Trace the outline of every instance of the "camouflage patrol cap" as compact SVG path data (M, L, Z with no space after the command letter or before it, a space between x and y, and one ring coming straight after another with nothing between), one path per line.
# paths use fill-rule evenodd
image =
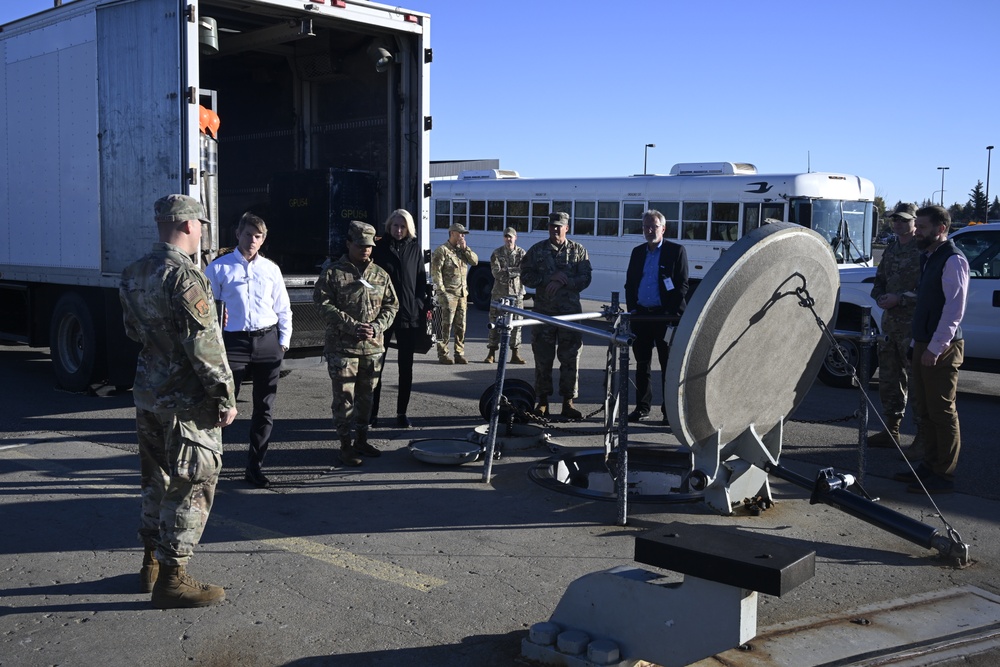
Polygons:
M375 246L374 235L375 237L375 231L374 227L366 223L358 221L351 221L348 232L348 236L349 240L359 246Z
M564 212L554 212L549 214L549 224L559 226L568 226L569 220L569 215Z
M452 223L449 228L449 232L457 232L461 234L468 234L469 230L465 226L460 223Z
M154 214L156 223L167 222L182 222L196 219L204 223L209 223L205 210L201 203L192 197L181 194L171 194L157 200L154 205Z
M507 227L504 231L504 236L516 237L517 236L517 232L515 228L511 227Z
M892 213L888 214L886 217L891 219L897 217L907 220L911 220L915 219L916 213L916 205L909 203L899 203Z

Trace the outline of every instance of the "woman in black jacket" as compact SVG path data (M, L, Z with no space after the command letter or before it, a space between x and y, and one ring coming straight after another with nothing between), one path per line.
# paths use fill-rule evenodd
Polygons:
M403 209L397 209L390 214L385 224L385 234L377 241L372 254L372 260L389 274L399 302L399 309L391 328L384 333L384 340L387 351L391 339L395 338L398 351L399 387L397 399L396 426L400 428L408 428L412 425L406 414L412 388L414 352L426 325L426 310L428 291L424 258L416 236L414 221L410 213ZM381 380L374 392L370 424L376 427L382 382L386 379L384 365Z

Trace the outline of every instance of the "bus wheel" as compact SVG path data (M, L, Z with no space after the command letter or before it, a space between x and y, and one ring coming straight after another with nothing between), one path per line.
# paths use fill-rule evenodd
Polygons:
M469 274L468 283L470 295L477 309L485 311L490 309L491 295L494 281L490 270L477 267Z
M68 391L82 392L88 389L98 368L100 347L93 315L85 299L77 292L67 292L60 297L53 311L50 330L50 352L57 384Z
M823 383L836 388L851 388L854 384L852 369L860 373L861 347L855 339L836 337L836 344L830 346L819 373L819 378ZM874 346L870 353L869 364L869 376L873 375L878 363L877 352Z

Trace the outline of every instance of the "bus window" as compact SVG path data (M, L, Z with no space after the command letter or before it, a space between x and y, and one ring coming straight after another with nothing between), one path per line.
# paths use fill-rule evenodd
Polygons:
M678 238L679 226L679 214L680 206L679 202L653 201L649 201L649 209L658 211L664 216L666 223L664 234L664 238L673 239Z
M784 207L784 203L766 203L762 205L762 215L761 222L771 219L785 221Z
M531 229L538 231L546 231L548 226L550 209L549 202L533 201L531 205L532 224Z
M797 199L791 202L788 221L794 223L811 228L812 226L812 204L809 200Z
M570 201L559 201L553 200L551 212L563 212L568 213L572 222L573 216L573 203ZM546 225L543 229L547 231L548 227L548 221L546 221Z
M738 223L739 205L736 203L721 203L717 202L712 204L711 240L716 241L736 241L738 236Z
M582 235L591 236L595 235L596 209L595 202L591 201L576 201L575 204L573 234L578 236Z
M683 206L682 238L689 240L707 240L708 224L708 202L685 202Z
M468 229L469 222L468 217L468 202L464 201L454 201L452 204L452 223L459 223L463 225Z
M504 215L505 201L494 201L492 200L487 202L487 209L488 213L487 220L487 231L501 231L505 228L504 223Z
M597 236L610 236L617 237L619 228L619 201L600 201L598 204L598 213Z
M754 229L758 228L762 222L761 213L761 205L758 203L745 203L743 209L743 226L742 235L745 235Z
M466 229L480 231L485 230L486 216L486 202L483 200L473 200L469 202L469 225Z
M642 218L645 208L643 202L623 202L623 226L622 231L623 235L638 234L642 235Z
M506 212L507 212L506 221L506 226L512 227L520 233L529 231L528 218L529 205L527 201L507 201Z
M435 204L435 228L440 229L447 229L450 225L450 216L451 202L447 200L438 199Z

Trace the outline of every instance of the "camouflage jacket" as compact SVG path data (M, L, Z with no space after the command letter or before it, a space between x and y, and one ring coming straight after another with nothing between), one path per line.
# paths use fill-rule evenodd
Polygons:
M434 251L431 264L431 275L436 294L447 294L460 297L468 296L466 278L469 265L478 265L478 255L470 248L459 249L453 246L449 242L445 242Z
M318 306L326 324L325 352L356 356L382 354L384 334L391 325L398 310L398 301L388 273L370 260L362 271L351 262L346 254L336 261L326 264L314 288L313 300ZM372 340L358 341L354 327L359 323L371 323L376 331Z
M524 286L535 289L534 302L534 309L542 314L555 315L577 313L581 312L580 293L590 285L592 276L592 269L587 250L579 243L569 240L560 246L554 245L546 239L533 245L527 252L521 266L521 278ZM545 288L550 281L552 274L563 271L569 279L569 284L559 288L553 296L547 296Z
M901 245L895 238L885 249L877 269L871 296L876 299L884 294L891 293L900 295L910 293L901 297L901 303L894 308L884 311L883 322L889 319L898 324L909 325L912 319L916 303L915 295L921 274L920 259L921 252L917 246L916 239L911 239L907 245Z
M521 266L527 251L517 245L513 250L509 250L505 245L493 251L490 261L494 283L491 295L493 299L509 296L520 296L525 292L521 280Z
M152 252L123 270L119 293L127 336L141 343L133 394L136 406L147 411L165 413L187 410L208 401L215 401L220 412L236 406L233 377L228 364L214 299L207 277L180 248L163 242L154 244Z

